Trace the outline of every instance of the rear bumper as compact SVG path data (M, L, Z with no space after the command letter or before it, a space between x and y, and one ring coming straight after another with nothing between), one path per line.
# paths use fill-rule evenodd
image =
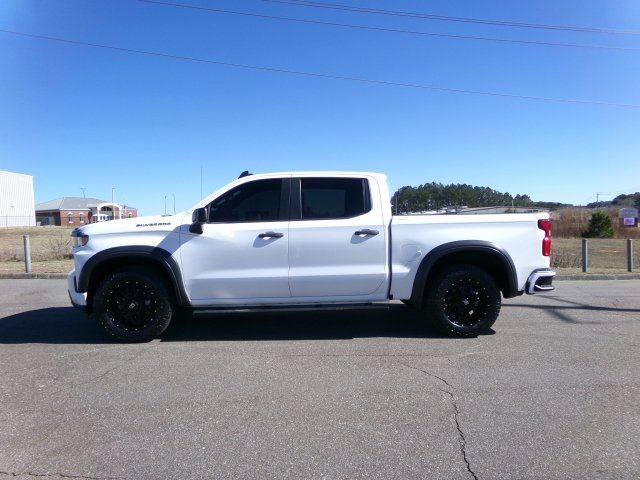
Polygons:
M87 293L77 292L75 272L74 268L69 274L67 278L68 292L72 305L77 308L82 310L86 310L87 300Z
M553 278L556 274L555 271L548 269L538 269L531 273L527 281L525 289L527 294L543 293L553 291L555 287L552 284Z

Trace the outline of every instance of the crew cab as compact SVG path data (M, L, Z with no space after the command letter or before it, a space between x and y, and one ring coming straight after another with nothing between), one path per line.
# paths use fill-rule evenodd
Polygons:
M164 333L178 309L202 310L286 308L306 306L318 307L400 300L422 312L426 321L447 334L470 337L488 330L497 319L503 298L552 290L554 271L550 270L551 224L548 213L465 215L409 215L393 216L386 176L378 173L336 172L299 172L244 175L197 203L192 209L175 215L132 218L86 225L73 231L75 268L68 275L68 290L73 305L91 313L109 335L124 341L147 341Z

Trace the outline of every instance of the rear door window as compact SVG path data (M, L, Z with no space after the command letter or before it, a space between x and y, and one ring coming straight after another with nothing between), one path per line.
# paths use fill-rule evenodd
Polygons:
M355 217L371 211L371 203L367 179L355 178L301 178L301 220L328 219L335 219Z

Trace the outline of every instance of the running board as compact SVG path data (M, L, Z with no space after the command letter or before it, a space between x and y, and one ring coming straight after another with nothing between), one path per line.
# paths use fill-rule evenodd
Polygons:
M258 305L254 306L222 307L192 307L192 313L198 315L224 314L233 313L257 313L255 312L268 313L301 312L324 310L341 311L370 309L383 310L390 310L391 304L385 302L383 303L340 304L319 304L297 305L267 306L262 306Z

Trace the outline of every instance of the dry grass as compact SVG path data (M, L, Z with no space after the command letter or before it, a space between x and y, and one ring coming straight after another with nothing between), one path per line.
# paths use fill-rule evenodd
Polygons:
M73 264L70 253L71 245L70 234L73 228L59 227L33 227L29 228L18 228L0 229L0 273L24 273L23 235L29 235L31 250L32 268L35 273L66 273L71 270Z
M69 259L64 260L32 261L32 273L62 273L66 274L73 269L73 260ZM0 273L25 273L24 263L20 262L0 262Z
M622 273L627 271L627 243L625 239L588 239L589 262L590 272L597 273ZM580 238L554 238L552 245L552 267L562 269L581 271L582 264L581 255L582 250ZM634 256L634 270L640 269L640 241L635 240L633 244Z
M566 239L573 238L581 238L582 232L587 229L591 216L596 210L592 209L578 208L569 208L565 209L561 209L552 213L552 229L554 237ZM619 225L618 208L599 209L611 217L615 234L615 238L623 239L628 238L640 239L640 228L634 228L622 227Z

